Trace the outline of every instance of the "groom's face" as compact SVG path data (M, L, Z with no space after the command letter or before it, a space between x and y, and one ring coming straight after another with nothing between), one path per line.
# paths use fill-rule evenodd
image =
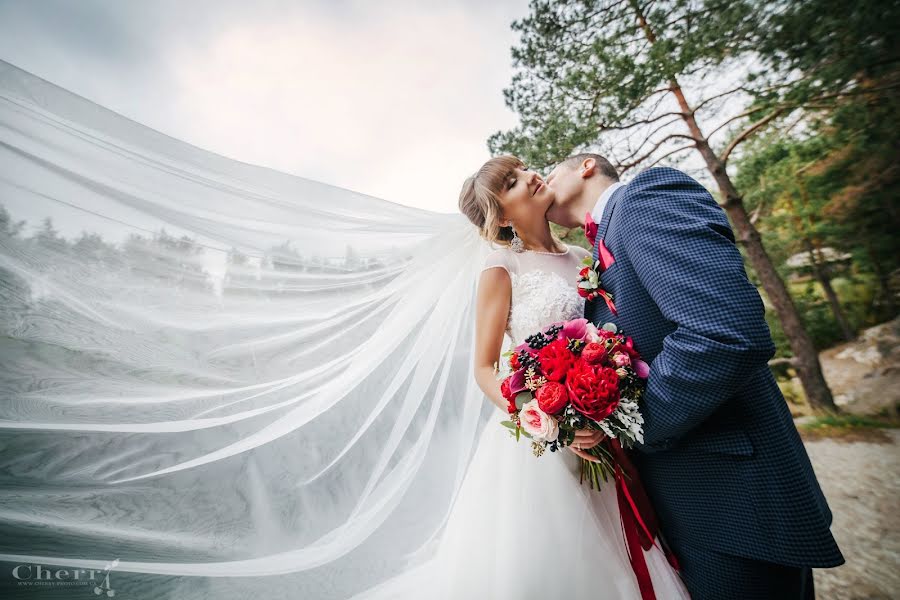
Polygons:
M573 166L563 162L556 166L548 175L546 179L547 186L553 191L555 199L555 205L561 207L565 206L577 198L580 194L584 184L584 179L577 168L577 164Z

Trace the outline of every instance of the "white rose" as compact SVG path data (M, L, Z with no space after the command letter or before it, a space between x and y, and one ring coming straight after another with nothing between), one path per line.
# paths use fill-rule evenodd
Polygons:
M559 432L558 423L555 418L545 413L539 408L537 400L531 400L523 405L519 413L522 429L533 437L536 441L552 441L557 439Z

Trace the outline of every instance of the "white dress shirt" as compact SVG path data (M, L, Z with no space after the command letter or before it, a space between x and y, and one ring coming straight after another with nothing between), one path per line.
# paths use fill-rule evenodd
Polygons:
M591 213L591 215L595 223L599 225L602 219L604 210L609 200L614 192L625 184L621 182L615 182L605 189L597 201L594 208Z

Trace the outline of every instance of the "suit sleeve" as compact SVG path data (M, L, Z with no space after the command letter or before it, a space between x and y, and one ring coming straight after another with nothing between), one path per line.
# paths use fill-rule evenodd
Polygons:
M748 279L727 218L708 191L687 175L672 169L654 169L644 173L632 182L633 191L622 200L620 223L623 244L640 281L660 309L664 317L677 327L663 340L663 348L652 363L642 408L645 420L645 444L638 449L648 452L669 448L730 399L749 372L764 367L775 352L760 296Z

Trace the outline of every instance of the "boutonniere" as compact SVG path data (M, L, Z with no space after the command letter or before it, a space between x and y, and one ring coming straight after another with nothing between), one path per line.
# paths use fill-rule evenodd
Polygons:
M599 298L604 299L612 314L617 315L617 311L613 302L613 295L602 288L601 273L604 267L600 261L596 261L591 257L585 257L582 262L584 266L579 272L577 287L579 295L587 300L593 300Z

